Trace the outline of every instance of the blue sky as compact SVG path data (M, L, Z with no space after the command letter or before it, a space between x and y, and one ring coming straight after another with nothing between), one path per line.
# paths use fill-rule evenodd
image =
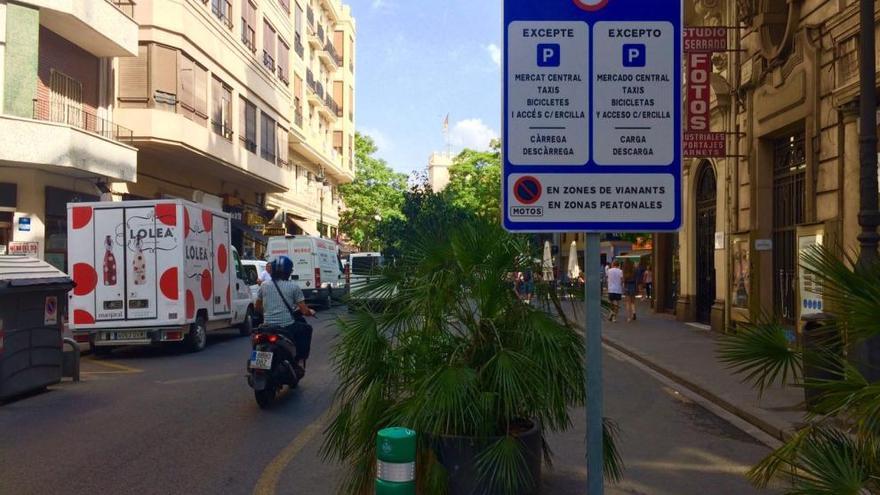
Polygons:
M358 131L373 136L380 148L378 155L398 171L407 172L425 169L431 152L445 150L441 121L449 114L450 140L456 153L463 147L487 148L490 140L498 135L500 127L500 80L501 2L482 0L342 0L351 5L357 23L356 84L356 126Z

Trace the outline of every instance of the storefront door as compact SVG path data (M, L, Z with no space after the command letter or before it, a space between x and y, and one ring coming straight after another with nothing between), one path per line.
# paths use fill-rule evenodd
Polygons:
M697 321L709 325L711 318L711 309L714 303L716 294L715 287L715 267L714 236L716 225L717 193L716 175L710 162L702 162L698 174L696 201L696 230L697 278L696 311Z

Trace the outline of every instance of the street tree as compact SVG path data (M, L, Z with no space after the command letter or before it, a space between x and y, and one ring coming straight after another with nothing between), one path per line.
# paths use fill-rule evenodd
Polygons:
M481 217L496 220L500 219L501 169L500 141L493 140L488 151L463 150L455 159L450 169L450 182L443 192L454 206L466 210L471 211Z
M373 139L360 133L355 134L355 164L357 172L356 178L352 183L343 185L339 188L345 207L340 220L340 229L359 247L366 250L375 249L379 244L377 228L382 221L403 217L401 210L407 185L407 175L396 172L383 160L375 156L378 149Z

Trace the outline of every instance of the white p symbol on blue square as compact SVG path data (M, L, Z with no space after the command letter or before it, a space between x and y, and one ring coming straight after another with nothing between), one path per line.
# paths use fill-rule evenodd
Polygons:
M646 44L623 44L623 67L646 67Z
M540 67L559 67L561 62L561 50L559 44L537 44L537 65Z

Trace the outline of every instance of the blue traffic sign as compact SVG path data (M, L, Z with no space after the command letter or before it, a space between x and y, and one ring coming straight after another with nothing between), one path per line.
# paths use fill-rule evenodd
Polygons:
M504 0L503 177L503 221L506 229L518 232L640 232L675 231L681 227L681 176L682 0L509 0Z

